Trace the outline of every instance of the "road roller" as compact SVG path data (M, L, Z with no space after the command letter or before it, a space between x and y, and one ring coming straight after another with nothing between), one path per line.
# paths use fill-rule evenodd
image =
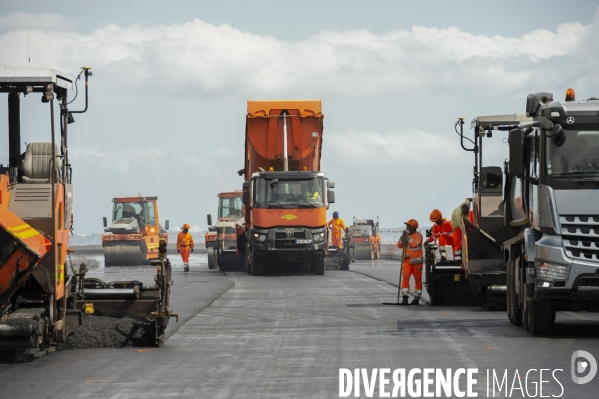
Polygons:
M160 238L165 238L168 242L168 235L169 221L166 219L164 229L160 223L158 208L158 197L154 196L146 197L139 195L132 197L121 197L113 198L112 222L109 227L105 216L104 219L104 232L101 237L105 260L105 266L129 266L150 265L150 259L157 257Z

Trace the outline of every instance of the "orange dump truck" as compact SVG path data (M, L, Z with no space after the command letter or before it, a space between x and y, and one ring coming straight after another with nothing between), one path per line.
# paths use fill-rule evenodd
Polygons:
M230 192L223 192L218 194L218 218L216 224L212 227L212 215L208 215L208 220L209 230L205 236L205 240L207 251L209 268L214 269L219 268L223 271L232 271L244 268L244 259L239 254L237 248L237 235L245 232L245 217L241 191L234 191Z
M107 219L104 218L105 231L102 236L102 242L105 259L105 266L133 266L145 264L149 264L149 260L158 257L159 238L164 238L168 241L168 219L165 223L165 230L160 224L157 201L158 197L146 197L138 196L136 197L119 197L113 199L112 223L107 227Z
M238 235L238 249L244 248L246 270L253 275L261 275L268 270L275 271L279 265L287 263L302 264L305 271L324 275L327 246L326 211L334 199L333 184L320 172L320 164L323 128L323 116L320 100L283 100L279 101L248 101L247 105L244 182L243 187L243 202L245 206L245 233Z

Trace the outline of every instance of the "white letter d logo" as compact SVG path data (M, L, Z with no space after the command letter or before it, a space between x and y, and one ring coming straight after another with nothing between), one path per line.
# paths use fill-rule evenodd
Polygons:
M597 372L597 362L595 358L588 352L582 350L578 350L573 353L571 359L571 376L574 383L579 384L585 384L591 381L595 376ZM584 373L588 370L588 375L581 377L577 376ZM583 358L583 360L578 358Z

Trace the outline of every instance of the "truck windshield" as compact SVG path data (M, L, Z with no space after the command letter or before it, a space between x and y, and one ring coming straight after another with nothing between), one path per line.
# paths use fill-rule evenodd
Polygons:
M301 180L266 180L259 177L256 181L254 193L254 206L264 208L279 208L324 207L323 198L323 177L318 177Z
M231 216L237 216L242 214L243 210L243 205L241 197L231 197L227 198L220 198L219 203L219 218Z
M552 177L582 175L599 175L599 131L572 131L564 130L562 135L562 133L546 139L547 158L547 174Z

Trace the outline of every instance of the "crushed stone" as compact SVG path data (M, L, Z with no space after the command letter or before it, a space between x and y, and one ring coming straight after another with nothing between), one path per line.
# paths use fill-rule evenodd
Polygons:
M153 323L140 321L132 318L126 317L119 318L97 315L83 315L81 325L67 337L64 343L57 343L57 350L78 349L105 348L140 347L155 346L155 328Z

